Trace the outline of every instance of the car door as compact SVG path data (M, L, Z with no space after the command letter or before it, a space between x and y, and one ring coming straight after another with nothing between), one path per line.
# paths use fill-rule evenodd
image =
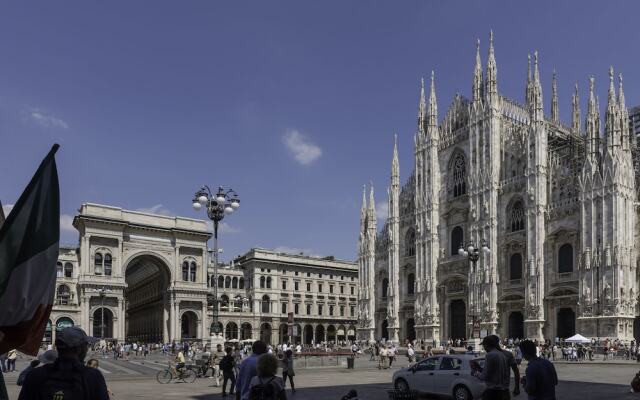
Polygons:
M442 395L451 395L453 390L452 385L453 381L459 377L463 371L462 361L460 358L453 356L443 356L439 364L434 376L433 392Z
M411 389L426 393L433 393L434 381L434 374L437 368L440 357L431 357L415 365L415 371L412 375Z

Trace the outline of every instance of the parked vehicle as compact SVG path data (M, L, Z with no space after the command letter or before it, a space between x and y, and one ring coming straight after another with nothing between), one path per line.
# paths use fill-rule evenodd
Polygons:
M392 382L395 388L402 391L414 391L424 394L451 396L456 400L465 400L480 399L485 389L485 383L471 375L472 368L483 368L485 359L473 354L452 354L450 355L441 355L428 358L417 363L410 367L400 369L394 373Z

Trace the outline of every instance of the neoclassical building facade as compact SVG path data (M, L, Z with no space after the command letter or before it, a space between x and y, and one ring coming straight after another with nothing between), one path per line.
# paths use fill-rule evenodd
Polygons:
M56 297L44 341L55 340L56 331L72 325L82 326L90 335L115 341L170 342L176 340L207 340L213 330L213 286L217 284L220 330L227 339L262 339L270 343L286 341L305 343L355 339L355 313L357 286L357 269L355 263L325 258L286 254L260 249L252 249L229 264L219 266L217 281L206 242L210 237L205 221L125 210L120 208L87 203L82 205L73 223L79 232L80 246L61 248L57 266Z
M569 126L560 121L556 73L552 78L550 114L544 114L537 52L529 60L523 105L500 94L492 34L490 37L487 62L483 70L478 42L470 99L457 93L443 118L439 118L433 72L427 90L423 82L419 100L417 130L414 139L414 166L409 179L401 186L397 148L394 144L388 193L389 215L381 230L377 231L374 193L371 187L368 202L363 192L358 262L362 288L358 303L358 335L360 339L406 339L445 340L449 338L469 338L478 332L496 333L502 337L565 338L578 332L586 336L633 339L638 301L637 284L638 246L636 177L638 172L635 136L630 134L621 75L616 85L612 69L608 74L609 87L603 121L592 77L588 80L587 113L582 120L577 83L571 102L572 120ZM480 249L477 262L472 262L460 249L472 245Z

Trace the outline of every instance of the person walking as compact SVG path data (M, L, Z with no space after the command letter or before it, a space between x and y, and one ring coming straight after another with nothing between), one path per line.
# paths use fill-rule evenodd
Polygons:
M482 344L486 352L484 369L481 372L477 370L473 370L471 374L486 382L486 388L482 396L482 400L506 400L510 398L508 381L505 386L504 376L509 376L507 360L504 354L499 348L499 341L495 339L494 334L483 338Z
M283 363L283 384L286 389L287 376L289 379L290 383L293 394L296 392L293 377L295 376L294 365L293 354L290 349L284 353L284 357L282 361Z
M259 399L282 400L286 400L286 393L283 380L276 376L278 365L278 361L276 357L269 353L261 355L257 360L256 367L256 374L249 383L249 400Z
M16 371L17 351L16 349L11 349L7 354L7 368L8 372L14 372Z
M0 354L0 364L2 372L5 373L7 372L7 364L6 366L7 358L7 353L3 353L5 354Z
M56 348L58 352L58 357L54 363L34 369L27 375L17 400L73 399L110 400L105 380L100 371L83 365L89 345L95 342L95 338L88 337L82 329L74 326L66 328L58 333L56 339Z
M244 359L240 366L238 376L237 374L235 388L236 400L249 400L250 390L250 385L253 377L257 376L257 365L258 357L267 352L267 345L262 341L258 340L253 343L252 348L252 354L248 357Z
M385 369L386 367L386 361L388 353L385 345L381 345L380 351L379 354L379 360L378 369Z
M505 357L505 361L507 366L506 373L503 377L503 383L508 389L510 384L510 375L509 368L513 371L514 377L514 385L513 396L518 396L520 392L520 375L518 367L518 363L515 358L512 352L506 349L500 347L500 342L498 336L494 335L490 335L495 343L497 343L497 349L501 351Z
M552 363L548 360L536 357L535 346L530 340L525 340L520 343L520 347L522 351L524 358L529 362L524 375L521 380L523 388L528 395L528 400L556 400L555 391L555 387L558 383L557 373Z
M232 347L226 347L226 354L220 361L219 366L221 371L223 375L222 396L225 397L227 396L226 389L228 380L230 382L230 390L229 394L234 396L235 377L234 373L235 363L235 359L233 353Z
M222 345L218 344L216 347L216 351L212 352L211 357L211 366L213 369L213 373L212 377L215 381L214 387L220 387L220 382L221 370L219 364L222 358L226 356L226 353L222 351Z
M391 368L393 363L395 359L396 353L396 349L394 345L391 345L389 349L388 348L387 356L389 360L389 368Z

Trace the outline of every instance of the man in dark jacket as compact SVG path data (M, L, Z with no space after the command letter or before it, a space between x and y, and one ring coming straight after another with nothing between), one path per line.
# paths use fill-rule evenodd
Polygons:
M220 360L219 365L220 369L222 372L223 376L222 395L223 397L227 395L226 391L227 383L230 380L230 390L229 394L234 396L235 378L234 372L235 364L235 359L233 355L232 347L226 347L226 355Z
M69 327L58 333L56 340L56 347L58 351L58 357L54 363L36 368L27 375L21 391L18 400L49 400L55 398L93 400L109 400L106 384L104 378L99 370L84 366L84 359L87 353L88 345L95 342L96 338L88 337L83 330L77 327Z

